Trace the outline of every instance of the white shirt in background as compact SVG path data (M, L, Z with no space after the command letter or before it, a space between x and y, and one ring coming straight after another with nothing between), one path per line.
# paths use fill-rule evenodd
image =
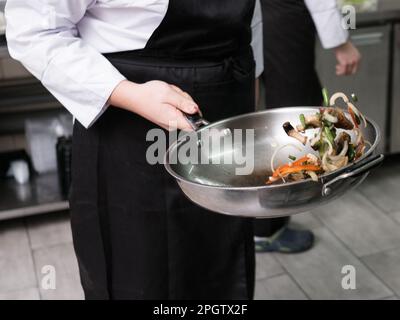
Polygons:
M305 0L305 3L313 19L315 25L322 45L325 49L329 49L337 47L345 43L348 39L349 35L347 30L343 28L342 21L342 16L338 8L337 1L335 0Z

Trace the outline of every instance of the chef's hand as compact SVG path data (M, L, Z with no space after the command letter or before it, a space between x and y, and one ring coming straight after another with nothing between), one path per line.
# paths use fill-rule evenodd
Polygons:
M336 70L336 74L339 76L348 75L352 75L356 73L358 69L361 59L361 55L356 47L349 41L340 46L335 49L335 53L337 61Z
M187 93L175 86L162 81L152 81L142 84L138 84L125 80L120 83L114 90L108 102L111 105L134 112L165 129L170 130L179 129L189 131L193 129L182 114L182 111L189 114L193 114L199 111L199 107Z

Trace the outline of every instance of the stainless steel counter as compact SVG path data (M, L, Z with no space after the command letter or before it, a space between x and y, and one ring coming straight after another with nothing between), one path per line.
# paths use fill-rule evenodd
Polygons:
M25 216L67 210L69 206L68 202L61 194L58 182L58 177L56 173L52 173L35 177L31 182L25 185L19 185L12 179L0 180L0 220L3 220Z
M378 7L377 11L365 12L359 12L357 16L357 27L361 27L375 25L384 24L392 22L400 21L400 0L379 0Z
M398 89L394 86L392 72L395 58L393 52L394 34L395 26L400 24L400 0L379 0L377 10L372 12L357 12L357 30L350 30L350 36L352 41L359 49L363 57L361 68L357 75L346 77L337 77L334 72L336 63L334 55L329 51L323 49L319 43L317 47L317 69L323 85L328 88L330 92L349 90L347 93L356 92L360 99L359 103L364 113L377 122L381 129L382 135L382 140L379 151L389 153L398 152L399 147L393 147L400 145L400 140L396 126L391 118L392 110L392 93Z

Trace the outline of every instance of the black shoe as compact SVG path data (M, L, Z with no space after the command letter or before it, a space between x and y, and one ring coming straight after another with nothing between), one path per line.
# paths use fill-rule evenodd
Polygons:
M295 230L285 226L271 237L265 238L255 238L255 249L257 253L268 252L291 253L298 253L306 251L313 247L314 240L314 236L312 232L307 230Z

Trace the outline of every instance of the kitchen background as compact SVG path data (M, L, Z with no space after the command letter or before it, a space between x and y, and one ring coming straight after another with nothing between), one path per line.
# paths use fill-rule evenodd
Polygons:
M378 123L383 133L380 151L388 155L385 165L372 174L360 188L328 206L295 216L292 223L298 227L312 229L316 236L316 245L311 251L297 255L257 254L257 272L256 299L398 299L400 292L400 159L396 154L400 152L400 0L358 1L357 29L351 32L352 39L363 55L362 68L356 76L338 79L334 74L334 55L317 45L317 67L323 84L332 92L345 88L357 93L361 110ZM0 39L0 299L82 299L83 295L80 285L76 259L73 251L66 194L69 176L69 166L71 119L56 100L17 62L9 57L5 37L1 34ZM42 268L47 265L55 266L57 274L57 286L55 290L44 290L40 284L44 275ZM356 290L344 290L341 285L343 275L341 271L346 264L356 267ZM5 32L4 18L0 14L0 34ZM0 1L0 9L2 12L6 1Z

